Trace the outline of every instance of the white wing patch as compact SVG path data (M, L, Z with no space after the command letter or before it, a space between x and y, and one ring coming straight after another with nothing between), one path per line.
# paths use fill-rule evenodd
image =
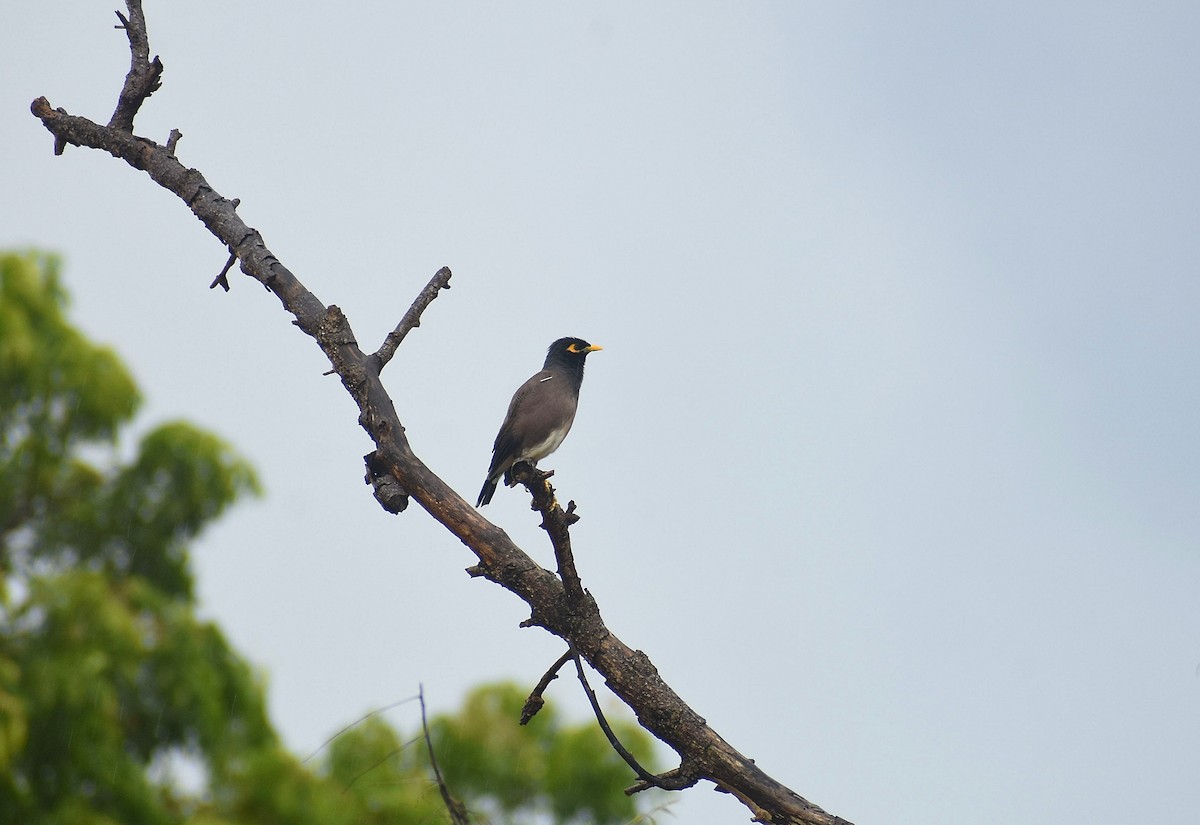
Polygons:
M551 376L547 376L539 380L539 383L543 383L553 378L552 374Z

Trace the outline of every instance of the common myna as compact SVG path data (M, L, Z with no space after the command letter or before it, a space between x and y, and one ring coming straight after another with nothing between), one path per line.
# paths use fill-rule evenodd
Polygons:
M502 475L508 487L513 485L509 468L522 460L533 464L554 452L560 445L570 430L576 413L587 353L603 349L578 338L566 337L556 341L549 347L543 368L519 387L512 398L505 418L494 443L492 460L476 506L483 506L490 502Z

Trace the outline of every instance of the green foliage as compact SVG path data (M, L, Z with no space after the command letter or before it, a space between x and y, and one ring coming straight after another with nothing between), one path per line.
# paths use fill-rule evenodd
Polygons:
M89 444L114 442L119 428L130 421L141 400L136 385L113 351L90 342L65 318L66 296L59 280L56 258L30 253L0 257L0 564L20 570L35 563L105 570L110 575L141 575L166 594L191 599L191 584L185 545L241 495L258 489L252 469L219 439L182 421L163 425L144 435L135 460L104 472L79 459L78 450Z
M232 504L259 488L251 467L220 439L185 422L166 423L144 434L129 461L118 460L117 439L137 411L140 392L114 352L91 342L69 323L57 259L33 252L0 254L0 823L31 825L411 825L450 821L431 773L419 725L406 738L375 716L336 738L316 769L304 765L282 747L266 716L261 682L214 625L196 618L187 545ZM567 726L548 705L527 728L516 725L525 694L512 684L476 689L458 714L437 717L430 723L435 751L452 793L492 822L528 821L617 823L631 820L637 809L621 791L633 778L592 723ZM617 724L625 744L646 761L651 744L640 728ZM181 761L202 779L199 793L180 791L169 771Z
M91 344L65 317L67 297L59 278L59 263L56 257L31 252L23 254L6 253L0 256L0 404L0 433L7 448L13 435L21 436L29 446L40 446L60 456L78 439L114 438L118 427L134 414L141 399L132 378L111 349Z
M175 753L190 754L217 772L234 753L275 744L257 680L215 627L195 619L186 543L243 494L258 490L253 471L219 439L186 423L168 423L146 433L129 463L115 460L116 437L136 412L141 397L129 372L110 349L95 345L69 323L57 259L35 253L0 255L0 597L0 823L171 823L181 821L180 801L170 786L154 780L148 766ZM83 452L114 457L99 467L83 459Z
M483 686L470 693L458 714L435 718L430 725L436 753L449 788L465 800L469 809L487 812L495 822L524 822L533 820L537 814L548 814L555 823L584 822L600 825L627 822L637 814L636 802L622 793L635 779L631 770L613 750L593 720L575 725L565 724L549 702L525 728L517 723L528 691L512 683ZM618 719L610 722L617 736L643 766L654 769L652 739L638 726Z
M340 736L331 744L325 767L326 774L337 787L349 790L347 794L354 802L354 822L366 825L384 825L395 822L446 822L448 818L441 797L431 781L424 743L416 731L407 740L380 718L375 717L364 721Z

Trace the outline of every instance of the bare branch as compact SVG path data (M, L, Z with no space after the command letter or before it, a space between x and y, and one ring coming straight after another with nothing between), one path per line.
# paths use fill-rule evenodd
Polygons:
M451 795L439 769L434 750L426 717L426 707L423 694L423 684L419 689L419 694L423 732L432 769L444 803L450 815L453 825L470 825L465 806Z
M150 60L148 38L141 0L127 0L128 17L116 11L121 23L117 28L125 29L130 45L131 63L118 102L108 126L126 132L132 133L134 119L142 104L160 87L163 65L157 56Z
M369 766L356 775L342 790L343 795L347 794L357 783L361 779L385 763L393 757L407 749L410 746L416 743L421 737L417 736L403 743Z
M575 513L575 502L569 502L567 510L563 510L557 501L554 489L548 482L554 471L541 471L526 462L519 462L510 469L512 481L524 484L532 498L531 508L541 513L543 518L540 527L546 531L554 549L560 575L567 597L571 604L576 604L584 598L584 591L575 566L568 528L580 519Z
M545 703L543 696L551 681L557 678L560 669L575 656L573 650L568 650L551 666L539 681L524 704L519 722L520 725L526 725L541 709Z
M300 764L306 764L332 742L345 733L368 719L386 712L390 710L421 698L419 694L402 699L367 713L342 728L328 738L315 750L302 760Z
M570 656L575 662L578 677L596 717L598 723L612 747L642 781L646 787L657 787L669 790L681 790L695 784L698 780L698 776L689 777L687 783L668 786L663 784L663 780L646 770L622 744L609 724L601 709L597 698L588 681L579 655L572 650Z
M380 458L378 452L372 452L363 457L367 470L364 481L373 487L374 496L387 513L398 514L406 510L409 502L409 494L391 474Z
M452 272L446 267L441 267L417 297L394 330L388 335L380 348L373 354L372 359L377 362L377 369L381 370L389 362L404 339L413 328L420 326L420 317L424 310L438 295L442 289L450 289L449 280Z
M227 278L227 274L237 260L236 254L231 252L227 261L218 275L210 285L208 289L212 289L220 285L226 293L230 291L230 286Z
M754 762L729 745L663 681L647 655L626 645L608 630L592 597L582 587L575 572L566 529L577 517L571 504L565 512L558 506L544 473L530 493L541 485L550 499L541 511L559 561L560 577L541 567L423 463L413 452L391 398L379 380L384 348L373 356L362 351L342 310L319 300L272 254L258 231L246 225L236 212L236 203L215 192L201 173L178 162L170 148L132 134L132 115L158 84L161 64L140 75L134 70L149 54L140 2L129 0L130 16L122 21L130 39L132 65L113 124L108 127L52 107L44 97L34 100L30 109L54 137L56 154L67 144L104 150L147 174L159 185L176 194L238 261L243 272L274 293L297 327L319 345L359 409L359 422L375 444L370 472L395 479L397 489L414 500L474 553L479 561L467 571L503 586L529 604L531 615L522 625L542 627L562 639L604 677L609 688L636 713L640 724L681 755L681 768L664 776L708 779L745 802L757 819L776 824L840 825L846 821L823 811L763 772ZM393 334L403 338L404 320Z

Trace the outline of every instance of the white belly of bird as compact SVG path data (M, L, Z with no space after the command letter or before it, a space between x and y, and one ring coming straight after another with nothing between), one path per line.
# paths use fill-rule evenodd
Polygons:
M542 441L530 447L522 457L526 460L536 462L554 452L562 443L569 431L569 426L554 430Z

